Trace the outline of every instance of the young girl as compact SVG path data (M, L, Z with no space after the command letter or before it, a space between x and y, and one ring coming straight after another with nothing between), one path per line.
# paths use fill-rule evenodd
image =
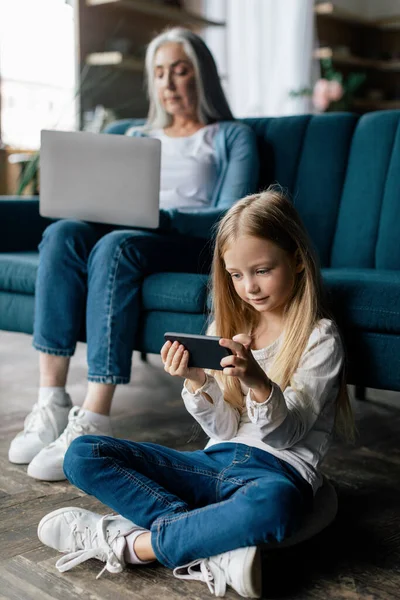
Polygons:
M204 580L215 596L223 596L228 584L244 597L260 597L260 558L257 546L289 537L300 527L304 514L312 508L313 496L322 482L318 467L326 453L334 428L351 436L354 427L343 375L344 355L338 330L323 305L320 275L311 246L297 212L281 192L271 189L245 198L232 207L219 224L213 262L213 323L209 332L222 338L219 342L234 354L221 360L222 371L209 373L197 368L188 368L188 352L178 343L167 342L160 351L166 372L185 379L182 394L186 408L211 438L204 450L181 452L150 443L140 443L89 435L74 440L67 452L64 469L69 481L120 514L103 516L75 507L58 509L41 519L37 533L42 542L67 554L56 565L63 572L93 556L107 563L102 571L120 572L126 563L143 564L156 560L173 569L177 578Z

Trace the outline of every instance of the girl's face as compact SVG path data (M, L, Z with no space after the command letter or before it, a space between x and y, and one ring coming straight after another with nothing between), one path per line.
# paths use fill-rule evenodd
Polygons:
M296 264L295 257L282 249L271 241L251 236L240 236L228 249L224 255L225 268L229 273L236 291L240 298L261 313L273 313L278 316L282 316L285 307L293 289L296 275L303 267Z
M159 101L169 115L174 116L181 116L189 118L197 118L197 100L195 76L193 65L185 53L182 44L174 42L169 42L162 45L156 52L154 62L154 82Z

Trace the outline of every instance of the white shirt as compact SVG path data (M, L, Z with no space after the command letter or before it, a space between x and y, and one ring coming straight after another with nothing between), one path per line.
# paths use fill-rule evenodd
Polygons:
M192 135L183 137L171 137L166 135L162 129L150 131L147 135L161 140L161 169L160 192L160 208L197 207L199 208L209 206L213 189L217 178L216 156L213 144L213 139L219 124L211 124L202 128Z
M327 319L322 319L311 333L307 346L301 358L299 366L292 379L292 384L283 391L273 382L270 396L261 404L253 400L249 391L244 396L246 402L241 412L223 400L223 392L214 378L208 374L205 384L193 394L184 386L182 395L186 408L198 422L210 438L206 448L219 443L241 443L264 450L292 465L311 484L314 494L323 481L318 468L328 449L334 426L336 402L340 384L340 377L344 359L344 353L339 334L334 323ZM277 353L281 337L271 345L263 349L252 351L254 357L267 374ZM213 401L212 405L201 392L206 392Z

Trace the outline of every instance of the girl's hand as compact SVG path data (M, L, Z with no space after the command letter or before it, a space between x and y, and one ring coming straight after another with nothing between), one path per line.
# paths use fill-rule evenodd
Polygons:
M228 356L223 358L220 363L223 368L223 374L225 375L238 377L240 381L254 392L256 400L262 402L268 397L271 391L271 384L269 379L266 374L254 358L250 350L251 338L245 334L237 334L232 340L223 338L219 341L220 345L230 349L234 356Z
M189 352L185 349L183 345L176 341L175 342L167 341L161 349L161 357L164 364L164 370L173 376L179 376L190 381L193 389L196 389L202 387L206 380L206 375L204 370L200 368L188 368Z

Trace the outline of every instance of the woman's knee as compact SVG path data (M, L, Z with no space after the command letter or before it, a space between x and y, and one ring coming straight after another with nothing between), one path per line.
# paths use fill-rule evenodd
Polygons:
M78 250L90 250L96 241L96 235L92 225L85 222L70 220L60 220L53 223L45 229L39 248L41 252L46 251L56 252L60 251L64 256L66 249L71 248Z
M115 230L100 238L93 248L90 255L88 265L89 269L95 267L98 263L103 269L105 264L111 265L114 261L116 262L123 258L128 257L130 264L140 270L146 256L148 247L152 242L151 236L147 232L124 230Z
M42 235L45 240L66 240L77 237L79 238L86 235L90 235L92 231L92 226L88 223L80 221L65 219L60 219L47 227Z

